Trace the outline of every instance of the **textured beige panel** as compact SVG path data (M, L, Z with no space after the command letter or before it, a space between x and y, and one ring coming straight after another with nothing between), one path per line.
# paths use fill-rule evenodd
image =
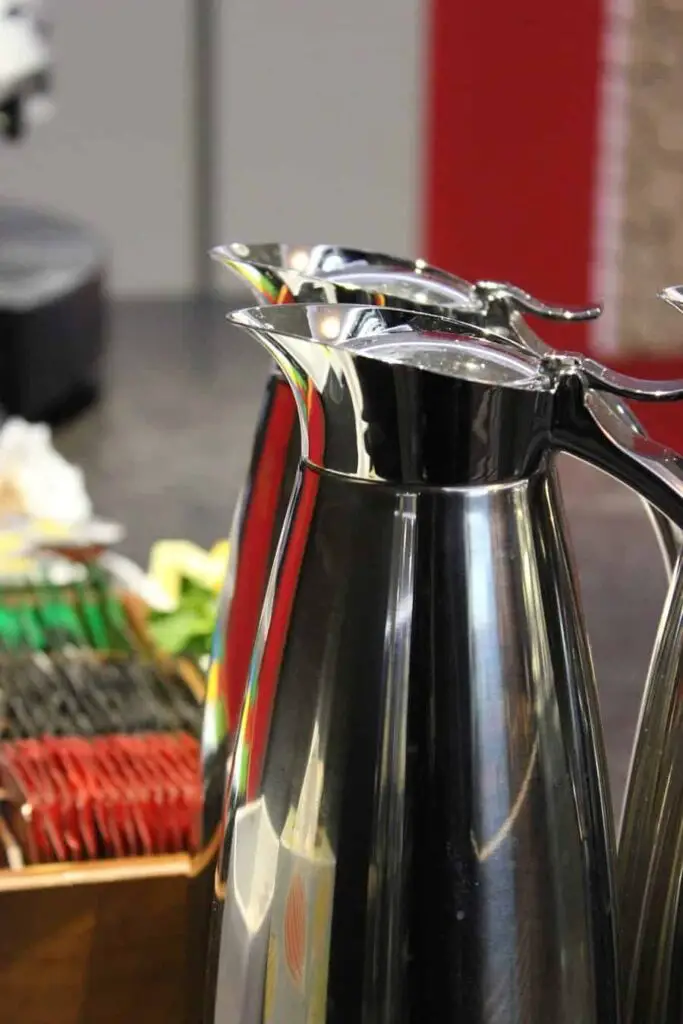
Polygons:
M629 135L626 154L626 188L620 257L620 350L640 354L655 350L658 354L683 352L683 318L654 297L664 285L683 282L683 0L636 0L631 42L631 62L629 70Z

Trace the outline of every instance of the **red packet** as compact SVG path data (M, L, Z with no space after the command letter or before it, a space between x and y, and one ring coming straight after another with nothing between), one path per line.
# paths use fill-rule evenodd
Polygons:
M188 767L198 771L200 766L199 758L200 746L198 741L193 737L185 733L178 733L174 735L174 740L177 747L180 758Z
M41 743L44 769L51 781L56 796L55 809L55 819L63 840L66 860L83 860L84 850L81 841L76 802L76 793L71 787L64 771L59 752L60 741L45 742L49 737L45 737Z
M168 853L174 849L175 843L173 828L173 820L175 815L174 798L173 792L169 789L164 771L160 768L157 748L158 736L151 735L144 738L144 757L141 748L140 737L135 737L135 744L131 743L130 753L139 763L144 764L155 797L156 811L156 847L159 853Z
M97 831L95 821L95 795L94 786L89 774L89 762L78 756L78 750L74 747L74 738L69 738L62 744L62 754L65 772L73 789L77 794L76 803L80 834L85 852L88 859L96 859L98 855Z
M38 863L52 862L61 852L59 834L55 827L55 796L49 781L45 777L36 748L39 744L34 740L21 740L4 744L4 754L5 760L22 790L27 804L31 809L30 818L30 827L32 832L34 856L31 861Z
M118 819L124 840L126 856L135 856L138 852L138 842L136 826L134 815L134 806L136 795L130 791L128 781L122 770L119 757L116 750L113 736L106 736L98 739L98 756L101 764L105 762L108 770L111 783L115 786L117 795Z
M114 856L114 841L111 832L108 788L103 783L98 772L94 751L91 742L80 738L72 738L71 743L72 753L85 782L91 802L95 834L94 838L98 856Z
M188 816L187 795L187 787L182 765L178 757L177 747L171 736L160 736L158 746L159 762L176 796L175 802L174 823L175 850L185 850L187 846Z
M38 787L30 772L17 754L15 741L2 743L3 781L9 790L14 789L20 796L22 803L22 809L27 830L27 852L30 863L39 863L47 858L48 844L41 825L41 815L35 803L38 798Z
M106 738L100 738L93 741L93 766L103 797L109 842L108 851L110 855L119 858L126 856L129 845L134 845L133 833L134 829L126 810L116 777L115 770L109 761Z
M111 760L116 766L119 782L134 829L134 837L135 851L131 850L139 855L148 854L151 850L152 845L147 824L147 791L125 750L121 745L119 736L110 736L109 741L109 753Z
M165 736L162 751L164 762L167 766L170 776L173 780L178 792L178 825L180 832L179 849L187 851L189 843L189 832L192 798L191 787L188 786L187 773L180 757L178 747L175 736Z
M135 856L138 852L138 841L133 809L133 799L128 787L126 778L122 776L121 768L117 754L112 744L112 737L102 737L98 754L101 764L106 761L108 767L110 781L116 790L116 807L117 819L124 845L124 856Z
M97 857L97 846L94 821L93 802L91 793L73 747L74 738L68 737L57 739L46 739L45 744L53 759L59 766L60 772L70 795L71 805L71 814L70 827L78 838L79 858L93 859Z
M16 833L24 852L25 860L30 864L40 863L41 857L41 845L39 835L39 825L22 775L11 761L11 754L9 750L9 744L3 744L3 748L0 752L0 778L2 785L8 796L12 805L16 810Z
M148 816L147 820L153 852L164 852L166 848L166 796L162 780L157 773L148 747L141 747L140 737L120 736L119 742L143 783L146 795L146 804Z
M19 754L34 770L40 793L39 805L42 816L42 825L50 846L49 859L64 863L68 858L68 848L61 819L60 795L52 777L42 740L27 739L21 741L22 749Z
M166 852L180 852L183 848L183 830L182 826L183 806L183 800L181 790L175 775L175 771L171 771L165 751L166 737L161 734L148 737L147 742L152 752L152 763L162 783L165 795L166 825Z
M179 734L173 738L173 755L176 759L180 776L183 782L183 787L185 810L185 847L191 854L198 850L201 840L203 797L202 779L200 769L198 743L192 738L183 734Z

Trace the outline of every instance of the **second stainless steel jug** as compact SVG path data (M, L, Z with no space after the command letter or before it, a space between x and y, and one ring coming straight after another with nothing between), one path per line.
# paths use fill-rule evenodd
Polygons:
M222 708L210 717L222 721L224 733L233 734L244 690L248 666L267 577L293 485L300 452L300 441L293 398L281 374L275 369L267 382L254 438L246 481L232 523L230 564L216 640L212 685L212 706L221 697ZM433 313L457 310L461 315L484 318L487 310L471 284L417 261L412 262L384 254L326 244L298 245L271 243L256 245L237 242L215 248L211 255L247 285L257 301L265 305L297 302L301 295L321 299L319 280L335 274L325 290L327 300L364 301L393 306L423 306ZM205 760L217 745L213 721L210 735L206 738Z

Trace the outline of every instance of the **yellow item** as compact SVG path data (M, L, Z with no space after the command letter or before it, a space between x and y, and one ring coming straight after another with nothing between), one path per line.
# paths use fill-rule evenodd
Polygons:
M22 549L25 545L25 540L22 534L11 531L0 531L0 553L4 554L8 552L14 552Z
M27 575L36 568L36 561L25 554L25 537L20 533L12 531L0 531L0 575Z
M192 542L181 540L162 540L154 544L150 552L149 567L148 573L164 590L176 606L180 600L182 580L190 580L217 594L220 590L223 583L229 548L229 541L219 541L209 553Z
M68 537L72 531L72 524L46 519L32 519L31 525L32 532L38 535L57 538Z
M211 557L221 563L223 569L226 567L230 549L230 540L219 540L212 548L210 552Z

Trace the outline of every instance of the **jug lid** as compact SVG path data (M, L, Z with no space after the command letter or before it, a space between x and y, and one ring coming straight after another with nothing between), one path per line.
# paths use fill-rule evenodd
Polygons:
M405 330L388 337L382 335L342 342L337 349L397 366L404 366L491 387L511 387L544 389L548 379L541 371L540 360L502 348L499 342L477 337L469 334L454 335Z
M298 361L305 365L306 372L314 378L342 365L336 356L347 355L454 379L466 383L494 388L503 387L542 391L552 386L543 358L529 351L510 347L495 331L432 314L386 307L335 304L292 304L257 307L235 311L229 318L235 324L273 334L287 351L288 343L295 343ZM345 375L351 371L347 360L343 360Z

